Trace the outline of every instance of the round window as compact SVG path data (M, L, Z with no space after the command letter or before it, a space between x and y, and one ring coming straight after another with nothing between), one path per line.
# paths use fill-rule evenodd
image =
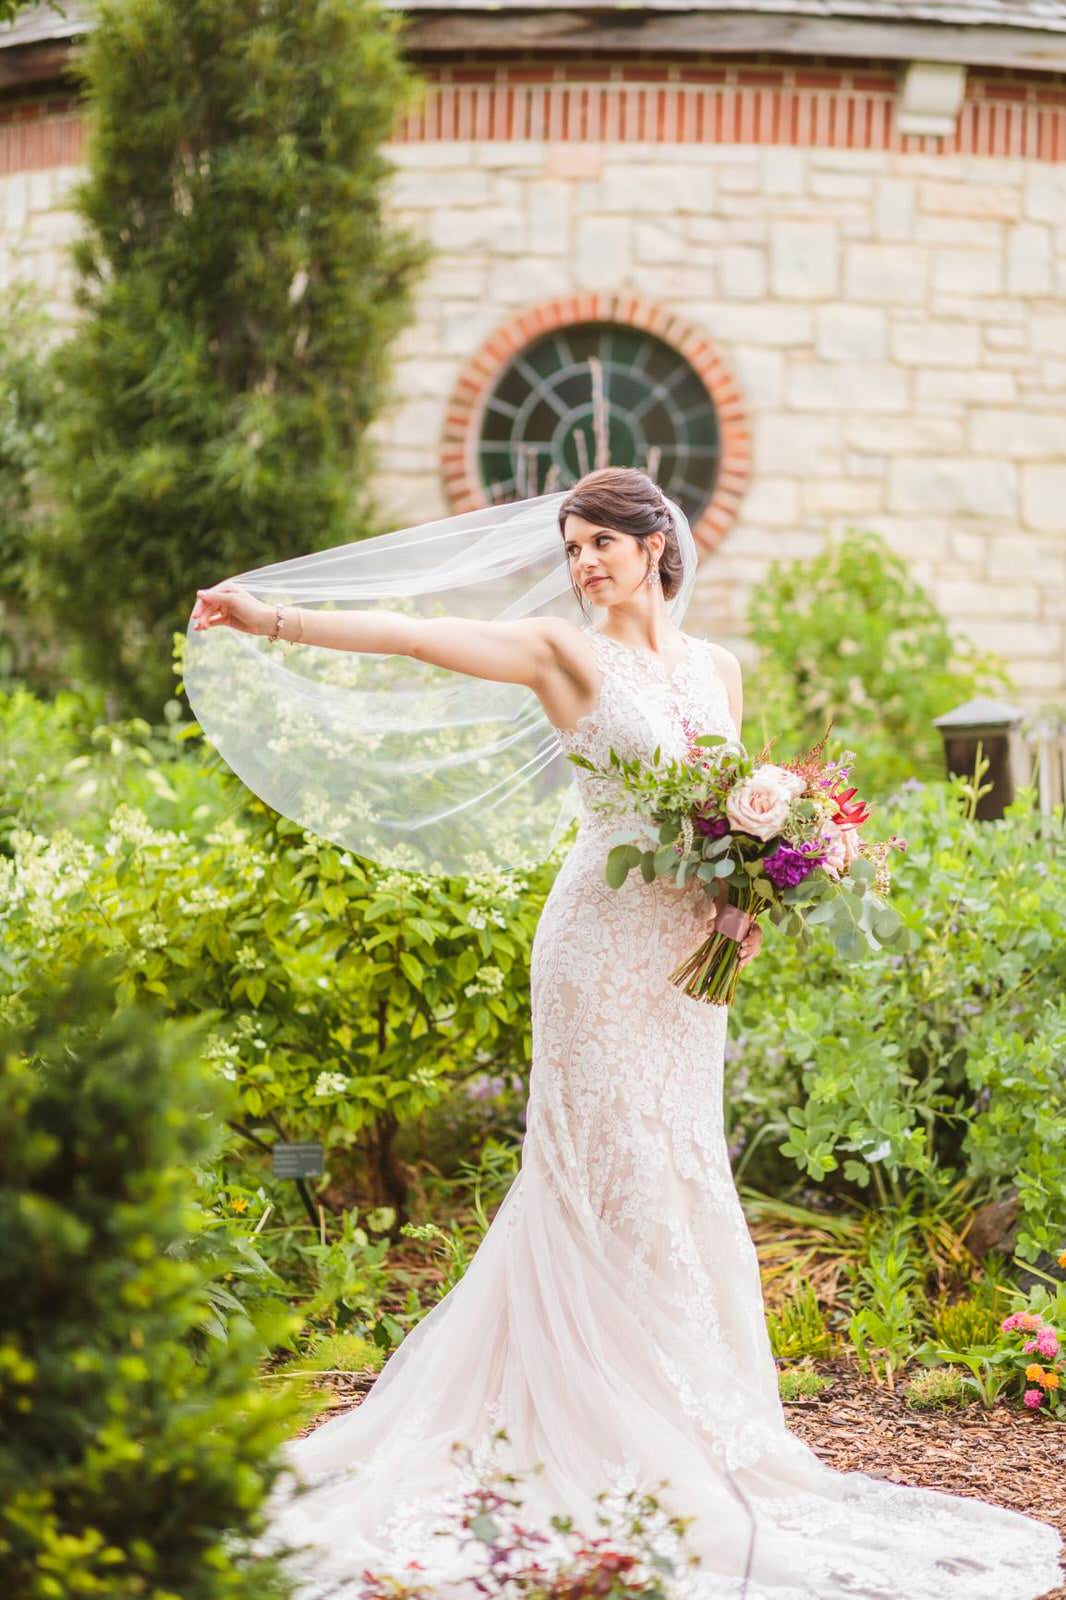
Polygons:
M486 499L506 501L567 488L590 469L605 465L642 467L654 478L694 522L711 499L718 474L722 446L717 410L704 382L686 358L659 337L632 326L602 322L561 327L538 338L513 357L499 375L483 403L477 449L478 469Z

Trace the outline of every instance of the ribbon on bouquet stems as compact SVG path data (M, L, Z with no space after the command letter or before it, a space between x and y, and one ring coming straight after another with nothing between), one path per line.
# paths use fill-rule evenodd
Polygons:
M732 1005L740 973L740 944L757 920L758 912L752 910L756 897L747 886L736 891L737 898L728 900L725 906L717 913L713 930L706 940L670 974L670 981L691 997L713 1004Z

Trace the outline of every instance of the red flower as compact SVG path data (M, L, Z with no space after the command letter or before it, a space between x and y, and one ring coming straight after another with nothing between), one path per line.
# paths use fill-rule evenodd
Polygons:
M829 797L838 808L832 818L833 822L843 829L860 826L868 820L870 813L864 801L855 801L853 797L857 794L857 788L852 787Z

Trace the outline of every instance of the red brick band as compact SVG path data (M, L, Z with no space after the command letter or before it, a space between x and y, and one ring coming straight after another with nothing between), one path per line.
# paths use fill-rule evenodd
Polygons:
M751 441L749 422L738 386L707 333L686 319L631 294L589 293L558 298L513 317L499 327L461 371L447 409L441 453L442 475L450 501L456 512L474 509L487 504L476 461L483 407L499 375L513 356L536 338L555 329L585 322L616 322L652 333L676 349L696 371L713 401L719 421L721 453L718 475L712 498L691 530L702 551L714 550L735 517L750 471Z
M398 141L521 140L773 145L891 151L935 155L965 154L1056 161L1066 160L1066 84L1050 77L1031 80L971 75L954 134L945 138L896 131L897 78L893 74L783 68L661 67L464 68L438 72L423 104L400 123Z
M531 64L429 70L429 89L421 106L398 124L397 142L456 140L526 140L777 145L1020 158L1056 162L1066 160L1066 83L1054 76L971 73L955 133L947 137L899 134L894 123L899 78L892 72L768 66L684 67L668 63L640 65ZM69 102L53 101L0 111L0 174L78 163L83 157L84 132L81 118Z

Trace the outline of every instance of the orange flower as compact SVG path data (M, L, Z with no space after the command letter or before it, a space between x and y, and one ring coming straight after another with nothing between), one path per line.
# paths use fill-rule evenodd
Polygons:
M248 1205L248 1201L246 1197L237 1196L231 1198L230 1203L231 1209L236 1212L241 1213L247 1210Z
M1033 1382L1042 1382L1045 1375L1044 1370L1042 1366L1034 1363L1027 1366L1025 1373L1026 1379Z
M1043 1387L1047 1390L1056 1390L1060 1385L1060 1381L1059 1374L1054 1371L1045 1372L1040 1380Z
M1060 1266L1066 1267L1066 1248L1059 1255L1057 1259Z

